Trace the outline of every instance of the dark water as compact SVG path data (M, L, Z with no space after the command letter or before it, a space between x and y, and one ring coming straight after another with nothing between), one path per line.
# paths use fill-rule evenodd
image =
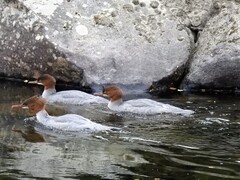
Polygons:
M167 98L154 99L177 106L194 110L196 113L191 117L185 117L167 114L155 116L133 116L129 114L115 114L103 107L48 106L50 114L59 115L66 113L76 113L103 124L122 128L121 132L90 134L69 133L51 130L37 123L26 110L11 110L11 105L20 103L24 99L41 92L43 88L36 86L25 86L21 83L5 82L0 82L0 123L1 127L0 134L0 152L1 158L0 179L91 179L113 179L140 180L144 179L161 180L167 179L192 180L197 179L201 180L224 179L240 179L240 97L231 96L177 95Z

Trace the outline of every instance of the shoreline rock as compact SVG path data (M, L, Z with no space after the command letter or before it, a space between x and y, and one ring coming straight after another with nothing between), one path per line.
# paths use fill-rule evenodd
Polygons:
M202 1L198 0L181 0L177 1L169 0L156 1L152 0L135 0L131 2L123 0L118 1L114 0L98 1L100 2L52 0L47 1L39 0L5 0L0 2L1 17L0 28L0 44L2 48L0 52L0 66L5 67L0 70L1 77L10 77L23 79L32 78L41 73L49 73L55 76L59 81L68 83L77 84L81 87L90 87L94 85L109 84L122 84L126 85L145 84L151 93L158 94L168 92L170 88L183 89L189 91L195 91L203 89L223 89L230 90L239 88L239 66L238 59L239 53L238 36L239 18L239 3L232 1L228 2L211 0Z

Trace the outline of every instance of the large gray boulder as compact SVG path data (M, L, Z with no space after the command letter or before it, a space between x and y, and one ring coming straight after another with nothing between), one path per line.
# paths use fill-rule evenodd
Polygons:
M143 84L148 87L150 91L155 92L168 91L170 86L177 87L182 83L182 88L189 89L210 88L226 89L239 87L239 35L238 31L239 21L239 1L207 0L163 0L159 1L153 0L115 0L95 1L81 0L83 1L65 0L2 0L0 4L0 43L1 47L0 76L26 78L34 77L40 73L51 73L60 81L75 83L82 85L119 83L124 84ZM190 70L187 69L190 64Z
M164 93L168 93L173 90L177 90L186 74L188 70L188 66L192 58L196 44L194 44L198 41L199 33L204 27L208 20L212 15L217 13L219 9L218 5L212 0L177 0L179 1L173 0L161 0L161 4L168 8L171 13L171 18L178 22L178 28L179 30L183 29L188 32L189 36L194 43L191 43L191 47L189 57L188 55L187 63L183 64L179 66L172 72L162 77L158 81L154 81L149 89L152 92L158 94Z
M141 1L135 0L131 2L122 0L90 1L84 0L80 1L48 0L4 0L1 4L0 43L4 47L0 53L0 57L4 60L0 62L0 67L5 67L0 70L1 74L6 76L25 77L31 77L38 73L50 73L55 75L59 79L67 81L77 82L81 84L102 84L111 83L134 84L145 84L150 86L153 81L157 81L164 77L171 75L180 67L184 67L191 52L193 41L193 36L185 25L176 18L171 7L168 7L166 2L145 0Z
M203 30L200 34L197 47L188 73L183 82L182 87L189 90L209 89L210 90L218 89L223 90L232 90L240 88L240 35L239 31L240 23L240 6L239 2L229 1L216 4L219 9L218 13L213 16L207 23Z
M29 78L42 72L48 72L61 76L63 81L70 82L76 82L74 83L84 82L83 75L83 71L71 62L67 61L66 55L62 52L51 42L46 38L45 33L45 29L39 18L30 10L21 3L17 1L3 0L5 1L0 1L0 47L1 45L0 58L1 58L0 65L1 66L0 73L2 76L20 78Z

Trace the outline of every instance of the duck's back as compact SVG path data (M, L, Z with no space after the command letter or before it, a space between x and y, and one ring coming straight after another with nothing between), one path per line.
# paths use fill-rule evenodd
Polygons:
M193 113L193 111L189 110L185 110L171 105L162 103L160 102L154 101L150 99L135 99L137 100L132 100L126 101L119 106L120 111L135 113L140 114L154 114L169 113L174 114L189 115Z
M113 127L106 126L93 122L90 120L79 115L73 114L68 114L60 116L51 116L46 113L46 111L41 111L37 113L37 118L39 122L46 126L50 128L62 130L67 131L78 131L83 132L87 131L89 132L98 131L102 131L111 130L112 128Z
M61 91L56 93L52 95L47 98L49 103L54 103L71 104L79 105L88 104L107 104L108 102L108 100L104 98L97 96L92 95L81 91L75 90L70 90L66 91Z

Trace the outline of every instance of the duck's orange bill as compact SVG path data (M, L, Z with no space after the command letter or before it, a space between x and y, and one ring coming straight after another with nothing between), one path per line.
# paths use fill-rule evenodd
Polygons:
M95 93L92 95L99 96L103 96L103 93Z
M101 92L99 93L94 93L95 96L102 96L107 97L109 96Z
M29 108L27 106L19 105L12 105L11 109L12 108L13 109L14 108L27 109Z
M29 81L26 83L31 84L35 84L42 85L44 84L37 82L39 81Z

